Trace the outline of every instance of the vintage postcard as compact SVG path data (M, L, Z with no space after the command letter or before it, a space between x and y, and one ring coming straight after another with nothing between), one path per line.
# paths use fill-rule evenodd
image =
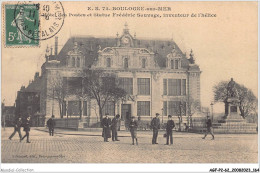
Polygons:
M49 170L67 172L71 166L79 172L88 172L88 164L107 163L127 163L144 165L153 163L168 164L169 169L159 169L154 165L143 169L143 171L162 171L166 172L185 171L230 172L259 172L258 145L258 1L252 1L198 1L190 2L172 1L168 2L152 1L102 2L72 1L5 1L1 5L2 14L1 53L1 164L1 172L43 172ZM38 167L34 165L43 163L67 164L58 170L58 165L51 165ZM84 170L67 163L82 163ZM137 167L129 167L126 171L136 171ZM26 164L27 166L12 165L8 163ZM221 166L221 164L233 164L228 166Z

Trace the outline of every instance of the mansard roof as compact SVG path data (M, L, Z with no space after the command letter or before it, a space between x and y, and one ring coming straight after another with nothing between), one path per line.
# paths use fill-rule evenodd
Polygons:
M79 50L87 57L88 61L88 66L91 67L91 66L96 59L97 61L98 55L98 51L101 47L101 51L102 50L107 47L116 47L117 42L116 38L104 38L98 37L100 38L93 37L83 36L81 36L76 37L72 37L66 42L64 46L61 50L59 54L57 60L61 61L61 65L65 65L66 61L66 57L68 54L68 52L72 50L74 45L74 41L78 43ZM174 46L176 48L175 49L180 55L182 59L182 68L188 68L188 67L190 63L186 56L180 49L177 44L173 41L167 40L158 40L140 39L136 39L135 48L145 48L149 50L150 51L154 52L155 56L155 60L159 66L159 67L164 68L166 67L166 59L167 55L171 53L171 52Z

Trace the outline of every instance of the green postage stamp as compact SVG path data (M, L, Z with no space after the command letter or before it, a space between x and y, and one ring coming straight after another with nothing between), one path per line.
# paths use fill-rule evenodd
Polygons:
M40 27L39 18L39 5L37 4L5 4L4 6L5 32L5 44L7 47L12 46L38 46L39 44L39 25Z

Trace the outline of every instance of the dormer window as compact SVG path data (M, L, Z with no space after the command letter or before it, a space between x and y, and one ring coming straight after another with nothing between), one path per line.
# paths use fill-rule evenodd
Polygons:
M142 68L146 68L146 59L142 59Z
M79 67L80 67L80 59L81 58L77 57L76 66Z
M106 61L106 65L107 67L111 67L111 58L107 58Z
M125 58L124 61L124 68L128 68L128 58Z
M171 62L171 69L174 69L174 60L169 61Z
M175 60L175 69L179 69L179 60Z
M181 67L181 60L179 59L171 59L169 63L169 68L172 69L180 69ZM167 68L167 65L166 66Z
M75 67L75 58L73 56L71 59L71 67Z

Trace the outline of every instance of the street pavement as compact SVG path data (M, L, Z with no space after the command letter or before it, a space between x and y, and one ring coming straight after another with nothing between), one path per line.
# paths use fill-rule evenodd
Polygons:
M158 137L158 145L152 145L152 131L142 131L137 133L139 146L131 145L132 140L128 131L119 131L119 141L115 142L110 141L106 143L104 142L100 131L93 132L81 131L72 131L59 129L55 129L55 136L49 136L47 128L31 128L30 135L31 143L26 143L26 139L20 143L18 134L15 135L12 140L7 139L12 134L13 128L1 129L1 155L2 163L258 163L258 134L216 134L214 141L209 134L205 140L202 139L203 134L187 133L173 132L173 145L164 145L166 140L163 136L164 132L160 130Z

